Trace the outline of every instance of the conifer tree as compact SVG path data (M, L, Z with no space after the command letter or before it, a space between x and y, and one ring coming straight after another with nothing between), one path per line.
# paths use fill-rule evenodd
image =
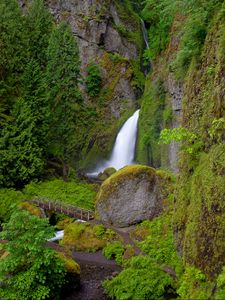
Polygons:
M8 119L9 110L11 106L15 101L20 91L20 82L24 66L26 60L27 50L27 43L26 36L24 30L24 23L21 10L19 6L18 1L14 0L1 0L0 3L0 125L7 123Z
M29 8L25 17L25 23L28 39L28 45L29 57L34 59L38 62L42 68L46 65L46 50L48 46L49 40L51 34L53 23L53 19L50 13L44 5L43 0L33 0Z
M54 30L51 36L47 54L48 56L48 61L46 78L48 85L49 92L48 97L51 109L50 128L50 132L49 136L50 144L49 153L61 160L63 168L63 174L65 181L68 174L68 167L72 156L75 151L77 142L76 138L80 109L81 111L81 95L78 87L80 74L79 71L79 56L77 44L71 30L67 24L63 22L58 25Z
M36 60L31 60L29 64L27 65L23 79L23 98L20 99L15 103L12 114L14 120L4 128L0 142L0 185L5 186L22 186L27 183L32 179L39 178L43 171L44 163L43 153L45 149L46 142L48 109L44 95L45 90L42 81L42 74Z

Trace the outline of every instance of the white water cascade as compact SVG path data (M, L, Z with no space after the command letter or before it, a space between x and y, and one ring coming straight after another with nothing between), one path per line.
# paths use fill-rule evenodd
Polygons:
M100 163L97 167L94 172L86 174L89 176L95 176L102 172L107 168L109 167L113 167L118 170L127 165L135 164L134 163L135 149L137 133L137 129L139 114L139 110L137 110L124 124L120 130L117 136L112 152L110 159L106 161Z
M145 44L146 48L149 49L148 32L147 34L147 32L144 21L142 20L144 19L141 19L141 23L142 27L141 25L143 37Z

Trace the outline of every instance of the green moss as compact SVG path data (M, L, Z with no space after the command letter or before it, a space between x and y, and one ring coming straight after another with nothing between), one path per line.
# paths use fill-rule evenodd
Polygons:
M115 260L118 264L122 264L123 259L123 255L125 251L125 249L123 245L120 241L115 241L115 242L107 244L104 248L103 250L103 254L105 255L107 259L115 259Z
M68 257L70 256L64 254L63 252L59 252L58 255L59 257L63 262L65 266L66 272L70 274L80 274L80 268L79 264L72 259L72 257Z
M180 164L181 171L177 185L176 200L176 205L174 217L174 221L178 247L182 249L185 261L203 271L210 280L214 280L218 273L220 273L225 263L223 252L223 245L225 241L225 221L225 207L224 203L225 187L224 177L225 155L225 146L221 139L219 130L214 137L213 131L214 131L215 120L220 120L224 115L223 95L224 85L221 75L224 69L224 53L221 57L224 32L217 29L223 28L224 20L224 12L217 12L211 21L202 51L201 58L201 67L193 63L190 68L186 80L185 96L183 103L183 124L191 131L196 133L201 139L202 146L194 157L188 154L183 154Z
M203 300L207 300L212 299L211 297L212 295L213 283L211 283L207 282L207 278L204 273L194 267L188 266L187 266L185 271L181 278L180 282L180 286L177 292L181 298L182 299L190 299Z
M139 163L144 164L150 164L151 166L158 167L162 165L162 159L161 152L162 147L158 144L159 140L160 132L164 123L163 116L164 118L164 109L166 109L166 97L164 85L163 81L159 79L151 82L154 76L153 74L146 83L146 87L142 102L139 120L139 127L137 149L137 153L136 158Z
M211 278L218 274L225 263L223 252L223 247L225 232L225 206L224 201L225 189L225 185L223 173L223 169L225 164L225 145L214 145L208 153L201 153L199 163L192 175L186 180L184 176L180 177L178 183L177 194L176 196L177 200L175 218L176 229L179 234L179 242L183 247L184 258L187 262L192 263L206 273Z
M101 225L92 225L88 223L70 223L64 227L64 235L63 239L60 243L71 250L75 251L79 251L94 252L103 248L109 241L114 239L117 236L107 230Z
M104 181L98 194L97 195L96 199L96 203L100 201L104 201L105 197L106 198L117 189L117 186L119 186L123 184L123 182L129 179L147 177L150 181L154 180L156 175L156 171L154 169L147 166L136 165L132 165L130 166L126 166L110 176L109 178Z

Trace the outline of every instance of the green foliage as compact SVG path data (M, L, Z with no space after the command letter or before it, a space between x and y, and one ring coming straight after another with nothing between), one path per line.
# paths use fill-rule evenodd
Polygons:
M150 84L150 78L147 82L148 87L145 92L144 96L142 100L142 105L140 113L139 122L139 131L137 151L137 159L139 163L153 166L154 167L158 167L161 165L161 161L159 147L158 143L163 121L163 112L165 108L166 97L164 85L162 80L151 81Z
M105 281L103 286L106 290L108 294L111 298L119 300L132 299L132 300L149 299L155 300L156 299L165 299L164 295L169 288L172 284L172 278L157 267L148 256L139 256L131 259L128 267L124 270L117 276L110 281L110 280Z
M174 244L172 226L171 213L170 210L161 216L151 221L145 221L135 229L138 237L141 235L142 242L137 242L139 247L146 255L132 258L126 262L125 269L116 277L111 280L108 280L103 284L109 296L115 299L165 299L165 294L170 293L174 294L177 282L169 274L164 271L165 266L170 268L176 272L177 278L182 274L183 270L182 262L178 255ZM122 254L122 249L118 246L111 245L107 246L108 257L111 258L118 250L120 257Z
M102 80L101 75L101 71L99 65L94 63L90 63L86 69L87 75L85 79L86 89L89 96L94 97L98 96L99 92L100 92Z
M64 228L64 235L63 239L60 243L71 250L76 251L91 252L95 252L105 247L107 243L115 238L115 234L113 231L113 234L107 230L101 225L93 225L89 223L83 223L76 222L68 224Z
M13 113L14 121L6 126L2 132L2 137L0 137L0 155L1 159L0 174L0 185L5 186L22 186L31 180L38 177L42 174L44 165L43 152L45 146L47 131L47 107L44 96L44 91L41 71L36 61L31 60L28 64L25 70L22 83L23 91L23 98L19 99L14 106Z
M40 66L43 68L46 64L47 57L46 56L46 50L48 46L49 40L53 25L53 20L52 16L48 10L44 6L43 0L32 0L31 5L28 6L27 12L25 16L25 24L27 32L28 38L28 53L29 57L34 59L39 62Z
M24 26L24 21L21 10L19 6L18 1L14 0L9 1L5 0L0 1L0 38L1 42L0 53L0 108L0 118L2 125L7 124L9 112L12 104L15 100L18 95L19 91L18 86L20 82L23 69L27 56L27 44Z
M7 222L15 209L15 206L22 202L22 201L26 199L26 197L22 192L14 190L15 189L0 189L0 221Z
M145 6L142 12L142 15L145 21L150 24L150 28L148 31L149 36L150 48L147 54L144 56L150 58L155 59L158 54L163 50L164 50L168 43L170 39L170 30L172 25L173 19L177 9L177 1L164 0L160 1L154 0L145 0Z
M211 299L211 294L212 286L213 285L208 282L206 277L204 273L194 267L187 266L185 270L185 272L181 278L180 283L179 289L177 291L178 295L183 299L189 299L204 300Z
M99 225L97 225L93 227L94 232L97 237L99 238L103 238L104 235L106 231L105 227L101 224Z
M216 282L217 282L215 297L216 300L220 300L225 298L225 269L224 266L222 271L219 275Z
M115 259L116 262L121 265L123 260L123 255L125 250L123 245L120 241L116 241L111 243L110 243L105 246L103 250L103 254L105 255L107 259Z
M175 246L173 236L171 214L165 214L151 221L145 221L140 225L140 229L141 228L147 229L149 233L147 237L143 241L138 243L139 246L143 252L147 253L149 257L153 260L153 262L161 266L169 266L173 268L176 272L178 276L181 274L183 269L181 260L178 255Z
M48 61L46 75L46 79L49 91L48 96L51 112L49 136L49 150L50 154L61 159L63 166L63 174L65 180L68 176L68 165L71 161L71 157L78 152L79 146L75 132L79 132L80 121L81 101L82 101L79 89L78 87L80 74L79 71L79 55L76 41L69 26L65 23L61 23L56 27L55 27L50 38L47 54Z
M160 136L159 143L168 144L172 142L173 141L180 142L184 142L188 144L184 146L183 145L183 150L190 154L193 153L193 152L196 147L193 147L198 143L198 139L197 135L191 132L187 129L183 127L178 127L180 128L168 129L163 129L160 134Z
M8 241L3 247L7 254L5 257L0 259L0 282L1 280L0 295L2 298L7 300L20 299L26 300L31 299L39 300L52 298L59 299L60 290L65 282L64 278L65 274L63 262L57 258L55 252L45 246L46 239L52 237L54 233L53 228L49 227L47 219L42 219L35 216L31 216L27 211L15 211L12 215L8 223L4 224L3 231L0 235L0 237Z
M210 137L214 142L218 143L222 143L224 141L225 123L225 118L221 118L219 119L215 119L213 120L211 128L209 129L209 133Z
M35 197L46 198L52 201L57 201L75 205L82 208L93 209L94 203L94 199L96 195L96 188L94 185L69 181L71 182L63 182L65 181L55 179L55 180L38 183L31 183L26 186L23 192L30 198Z
M185 261L190 264L194 265L200 269L211 278L218 274L225 263L223 252L224 234L225 236L224 225L224 202L225 186L223 173L225 162L225 144L212 145L208 153L200 153L199 159L197 165L193 166L190 158L185 155L182 161L182 176L179 177L176 190L176 207L174 215L174 224L177 235L177 239L183 250L183 256Z

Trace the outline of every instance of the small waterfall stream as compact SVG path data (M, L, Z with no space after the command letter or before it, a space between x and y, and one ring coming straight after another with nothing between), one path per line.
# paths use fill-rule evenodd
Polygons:
M147 30L145 26L144 20L142 18L141 20L141 24L143 37L145 44L146 48L149 49L149 45L148 36Z
M143 19L139 19L141 20L141 23L142 33L145 44L146 49L149 50L150 48L149 44L148 33L146 28L145 23ZM153 68L153 64L151 59L149 59L149 66L148 64L143 66L144 68L144 73L146 77L147 75L149 71L149 70Z
M137 110L124 124L120 130L117 136L111 155L110 159L106 161L100 163L97 167L93 172L86 174L89 176L95 176L102 172L107 168L109 167L113 167L118 170L127 165L134 164L135 149L137 133L138 122L139 114L139 110Z

